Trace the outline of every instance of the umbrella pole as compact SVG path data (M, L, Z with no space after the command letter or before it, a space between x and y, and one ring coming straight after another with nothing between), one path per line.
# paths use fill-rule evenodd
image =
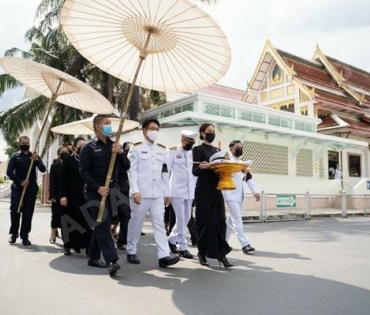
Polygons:
M36 152L39 144L42 133L46 124L47 119L56 101L57 96L56 92L52 97L46 114L43 121L38 137L36 141L35 146L33 152ZM20 198L17 210L17 213L21 213L20 212L27 187L24 187ZM34 161L31 157L31 160L27 173L25 180L28 180L34 163ZM57 90L58 91L62 82L61 80L58 85Z
M125 104L121 111L121 115L120 122L116 136L116 143L119 143L122 130L124 125L125 117L122 117L122 114L127 112L130 103L137 79L141 66L147 55L145 51L149 43L149 41L152 31L148 29L149 33L145 44L142 52L140 52L139 60L136 71L134 75ZM117 153L112 153L105 183L105 187L109 188L109 187ZM97 218L97 222L102 222L107 196L102 196L101 200L98 214Z

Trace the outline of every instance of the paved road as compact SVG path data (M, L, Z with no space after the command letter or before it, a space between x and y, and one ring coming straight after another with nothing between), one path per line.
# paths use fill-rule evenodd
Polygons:
M212 259L210 268L200 266L197 260L182 260L174 268L158 269L154 242L149 223L145 223L146 236L142 236L139 254L142 265L131 265L125 262L125 252L120 250L121 273L114 278L107 275L106 270L88 267L83 255L74 254L69 257L63 256L60 239L56 246L48 243L50 217L49 208L39 208L35 211L33 230L30 236L33 246L27 249L20 244L8 245L9 203L0 202L0 314L9 315L58 314L175 314L218 314L285 315L370 314L370 217L324 218L306 221L246 224L245 229L257 250L254 255L246 255L242 253L235 237L230 242L234 249L229 255L230 261L236 265L232 270L219 269L216 261ZM196 248L189 248L195 254Z

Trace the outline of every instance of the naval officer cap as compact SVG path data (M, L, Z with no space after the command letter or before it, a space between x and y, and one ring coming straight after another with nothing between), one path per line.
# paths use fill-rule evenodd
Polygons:
M182 130L181 133L182 136L190 140L195 141L196 138L198 134L199 133L188 130Z

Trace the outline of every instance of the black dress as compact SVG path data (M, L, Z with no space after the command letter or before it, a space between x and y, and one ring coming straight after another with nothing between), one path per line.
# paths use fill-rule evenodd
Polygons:
M222 193L217 187L219 180L219 176L212 170L201 170L198 163L193 165L193 175L198 176L195 192L195 204L196 224L198 232L198 248L199 252L211 258L217 259L226 255L232 250L225 239L226 231L226 224L224 200ZM194 162L202 162L204 161L209 162L210 157L215 153L221 150L211 145L203 144L193 148L193 158Z
M61 171L62 163L57 158L53 164L52 164L50 169L49 186L49 200L56 200L52 201L51 208L52 215L51 218L51 228L61 228L61 217L63 209L60 203L60 183Z
M61 198L66 197L67 199L67 205L64 209L62 219L62 234L65 248L74 248L75 252L79 252L81 248L89 248L92 232L88 222L87 212L85 210L85 217L83 211L83 207L87 202L83 191L84 183L79 174L79 163L78 158L74 155L73 155L63 160L61 176Z

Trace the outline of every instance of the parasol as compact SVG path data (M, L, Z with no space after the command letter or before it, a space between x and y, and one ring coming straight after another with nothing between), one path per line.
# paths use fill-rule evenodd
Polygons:
M58 134L77 135L90 135L94 134L93 120L94 116L85 119L61 125L51 128L51 131ZM138 127L139 123L135 121L129 120L126 119L122 132L126 132L134 129ZM110 118L111 123L112 125L113 133L116 133L118 130L120 122L120 118Z
M9 74L24 85L41 94L51 99L48 109L43 121L33 152L37 152L38 147L42 133L44 129L49 115L56 101L57 102L85 111L93 113L108 114L112 113L114 109L108 100L103 97L99 92L75 78L63 72L45 65L32 61L16 57L4 57L0 59L0 66ZM24 188L19 202L17 211L20 212L26 189ZM33 159L32 159L27 173L26 180L28 180L33 164Z
M228 42L223 32L210 16L189 0L129 0L123 1L97 0L66 0L61 12L61 21L67 37L79 52L91 62L106 72L131 84L126 102L121 112L127 112L135 85L154 90L169 92L174 91L178 92L198 89L216 83L226 72L230 64L231 54ZM106 181L106 187L108 187L115 160L117 154L113 153ZM101 221L106 198L103 196L97 221ZM120 126L124 124L125 119L121 118ZM120 132L118 132L116 141L119 142Z

